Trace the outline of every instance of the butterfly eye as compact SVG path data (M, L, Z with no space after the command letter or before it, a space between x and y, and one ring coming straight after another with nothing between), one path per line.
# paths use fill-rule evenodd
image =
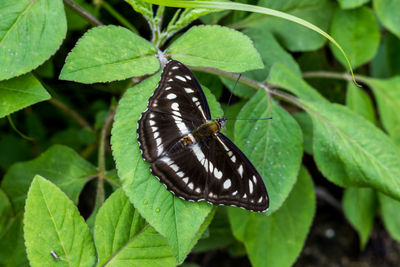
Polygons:
M150 168L153 174L176 196L188 201L205 201L217 205L227 205L239 207L254 211L264 211L268 208L269 200L266 188L261 177L255 168L237 146L219 131L225 124L226 119L223 118L212 120L208 104L201 86L191 71L182 63L173 60L168 62L162 74L161 79L153 95L149 100L148 107L138 122L138 139L143 158L151 163Z

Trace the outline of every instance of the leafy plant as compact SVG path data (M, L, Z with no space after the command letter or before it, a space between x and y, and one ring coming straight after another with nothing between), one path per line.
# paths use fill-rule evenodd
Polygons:
M397 52L400 47L400 35L398 25L399 1L315 0L291 1L287 0L231 1L94 1L91 5L82 0L16 0L0 2L0 155L0 266L50 266L54 265L85 266L175 266L201 260L188 256L220 249L227 261L246 255L253 266L292 266L301 254L316 213L316 203L329 203L343 214L359 235L360 249L365 249L379 219L394 240L399 241L400 172L400 59ZM204 202L188 202L173 196L149 171L149 164L142 159L136 136L137 122L160 79L162 65L166 58L178 60L191 67L202 84L213 115L219 117L231 91L235 95L233 104L224 108L229 118L274 118L267 121L228 121L226 133L251 160L262 176L270 195L270 209L264 213L256 213L233 207L216 207ZM349 60L355 70L354 76L347 73ZM233 91L238 72L244 74ZM362 88L353 83L354 78Z

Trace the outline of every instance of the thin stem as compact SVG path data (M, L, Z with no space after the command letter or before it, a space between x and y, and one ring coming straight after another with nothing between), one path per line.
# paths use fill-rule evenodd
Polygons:
M79 15L83 18L89 22L94 26L100 26L104 25L104 24L88 12L80 6L71 0L63 0L66 5L67 5L75 11L76 11L78 15Z
M311 71L309 72L304 72L302 75L303 78L322 78L339 79L349 81L353 81L353 79L351 75L346 73L341 73L322 71ZM368 78L365 76L355 74L354 77L356 81L364 82L365 83L366 82Z
M78 124L85 128L89 128L92 132L93 130L89 123L81 116L76 112L66 105L60 101L54 98L50 98L49 102L63 111L68 115L72 117Z
M138 33L137 29L125 18L121 15L109 4L105 1L102 2L102 7L108 11L116 20L120 22L120 24L126 27L135 33Z
M108 115L101 131L99 144L98 161L98 182L96 196L96 207L100 207L104 201L105 200L104 191L104 180L106 179L105 174L106 174L105 157L105 148L107 144L106 139L108 135L109 130L110 126L112 123L115 113L116 112L112 109Z

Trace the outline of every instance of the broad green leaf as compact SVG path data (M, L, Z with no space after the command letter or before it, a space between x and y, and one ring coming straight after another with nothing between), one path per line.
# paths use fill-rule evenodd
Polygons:
M284 65L289 69L300 76L301 72L300 69L296 62L290 54L283 49L273 35L269 32L262 29L254 28L249 28L243 32L250 37L254 42L255 47L259 52L263 62L266 68L259 70L255 70L243 73L243 77L246 77L260 82L264 82L267 78L270 70L272 66L276 63L280 63ZM239 82L233 92L235 95L246 98L249 98L255 94L257 90ZM221 77L221 78L225 85L232 90L232 89L235 84L235 80L230 79Z
M0 151L7 151L7 153L0 153L0 167L6 171L13 163L20 161L25 161L32 158L32 151L28 141L27 140L15 135L14 133L2 133L0 136Z
M309 115L305 112L296 112L298 113L291 114L295 120L296 120L300 127L302 131L303 139L303 147L305 152L311 155L312 155L313 151L312 152L313 136L313 128L312 121Z
M292 93L301 98L309 100L321 101L323 102L327 100L317 91L305 82L301 77L302 76L297 75L290 70L285 66L277 62L272 68L269 75L268 79L268 83L271 84L281 86L285 90L287 90Z
M135 76L142 76L156 72L160 66L158 59L156 58L157 50L146 40L127 29L122 27L109 25L94 28L88 31L78 42L67 58L60 75L60 79L75 81L85 83L106 82L125 79Z
M374 106L370 97L363 89L356 86L353 82L349 82L347 85L346 98L346 106L369 121L373 123L375 123L376 122Z
M344 9L350 9L358 7L364 5L364 4L369 2L371 0L338 0L339 3L341 8Z
M229 216L234 236L239 240L244 243L252 265L256 267L261 266L291 266L295 261L301 251L305 241L315 213L315 194L312 179L305 168L301 168L297 182L289 196L278 211L268 217L264 215L231 208L229 210Z
M400 151L394 144L391 139L367 120L343 106L336 104L306 101L301 100L300 102L313 119L314 131L313 155L318 167L327 179L338 185L346 187L371 187L400 200Z
M343 206L344 213L346 217L357 231L359 235L360 239L360 244L361 250L365 248L373 227L373 223L377 208L377 198L376 194L374 190L370 188L349 188L344 191L343 200L342 202Z
M231 72L243 72L249 70L263 68L263 64L259 55L252 42L247 36L242 33L226 27L218 26L196 26L191 28L171 45L167 50L167 54L171 54L172 58L190 66L207 67L217 68L223 70Z
M400 202L383 194L378 194L379 204L380 202L381 214L382 218L386 229L387 229L391 236L393 238L397 241L400 242L400 216L399 212L400 208Z
M28 72L37 67L45 61L56 52L65 37L67 31L67 27L64 9L62 0L38 0L34 1L26 0L15 0L11 1L0 1L0 80L8 79Z
M153 13L152 4L146 3L142 1L134 0L124 0L131 5L136 12L140 13L149 21L151 21L153 17Z
M365 81L371 88L375 96L378 108L379 114L380 119L385 129L393 138L397 144L400 144L400 114L394 111L398 110L400 106L400 76L396 76L389 79L378 79L366 78Z
M399 38L392 34L388 33L387 32L386 39L386 54L387 52L386 58L389 71L392 76L399 75L400 75L400 53L397 52L400 50L400 38Z
M237 117L242 118L263 118L272 117L272 120L242 121L237 121L235 125L235 143L245 154L250 160L258 171L263 179L269 195L270 206L267 212L269 214L273 213L280 207L287 197L296 181L300 166L303 152L302 147L302 135L301 130L296 121L282 108L271 99L269 97L264 90L260 90L243 108Z
M17 267L29 266L24 243L23 232L22 211L21 213L8 219L6 228L0 232L0 266L9 267L19 266Z
M125 195L123 191L119 189L111 195L101 207L96 217L94 236L98 259L97 266L171 266L176 265L174 256L164 237L157 233L146 222L134 208Z
M400 2L397 0L373 0L373 6L376 13L381 23L389 30L399 38L400 38L400 15L399 17L400 11Z
M346 52L353 67L355 68L371 60L375 55L379 46L380 36L377 22L371 9L367 7L363 7L353 10L339 10L335 15L332 22L330 33L334 39L338 41ZM347 63L341 52L334 46L330 45L334 55L341 62L344 67Z
M218 208L214 218L213 218L212 222L209 227L209 236L203 238L199 240L195 247L193 248L192 252L197 253L205 252L210 250L214 250L220 248L225 247L235 241L230 228L229 221L227 215L227 208Z
M0 118L1 118L11 113L39 102L50 99L51 97L38 80L31 74L26 74L26 75L5 81L0 81Z
M204 202L191 202L182 200L176 197L166 189L162 183L150 173L149 164L142 159L137 139L136 128L137 130L137 122L142 112L146 109L148 100L153 93L160 78L160 72L159 74L150 77L134 87L129 89L121 100L117 109L113 126L111 139L113 154L124 191L137 210L156 231L166 237L168 243L172 249L178 263L182 263L188 253L193 245L193 241L211 210L212 206ZM213 116L216 117L222 113L215 99L209 92L209 90L205 90Z
M233 25L235 27L256 28L273 33L283 45L285 47L291 51L308 51L317 49L321 47L325 44L326 40L324 37L300 25L296 25L295 23L278 18L257 14L253 14L243 21ZM261 0L258 5L282 11L289 14L303 19L317 26L327 32L331 19L336 8L332 1L322 0L304 0L300 1L284 0Z
M7 226L8 222L10 219L14 214L10 201L8 197L0 187L0 235L2 234Z
M1 187L9 196L14 208L15 212L22 210L25 200L27 192L34 176L38 174L46 177L62 189L76 204L80 193L83 187L97 172L96 168L91 164L82 158L73 150L67 147L59 145L56 145L51 147L37 158L33 160L14 164L6 173L2 182Z
M24 237L29 261L32 266L51 266L56 264L62 266L92 266L95 262L95 251L93 241L88 228L83 218L81 217L77 208L74 204L57 186L37 174L32 182L25 205L24 222ZM51 254L52 250L56 253L60 259L56 260Z

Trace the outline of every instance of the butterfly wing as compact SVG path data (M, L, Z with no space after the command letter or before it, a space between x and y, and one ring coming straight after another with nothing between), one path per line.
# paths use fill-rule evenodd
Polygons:
M186 66L179 62L172 60L165 66L158 86L153 95L149 100L147 109L142 115L138 122L138 139L143 157L146 161L153 162L165 152L169 148L194 129L211 118L210 111L203 91L197 80L193 74Z
M255 168L252 164L236 145L221 133L217 133L210 141L209 154L208 158L209 162L209 172L206 187L205 197L208 202L215 204L232 205L255 211L265 211L269 205L269 198L263 180Z
M161 182L167 186L167 189L183 199L195 201L204 200L217 205L227 205L236 206L255 211L264 211L268 208L269 200L265 186L261 177L255 168L243 153L226 137L220 133L217 134L198 143L188 146L182 146L168 151L165 155L154 162L151 167L153 174L159 178Z

